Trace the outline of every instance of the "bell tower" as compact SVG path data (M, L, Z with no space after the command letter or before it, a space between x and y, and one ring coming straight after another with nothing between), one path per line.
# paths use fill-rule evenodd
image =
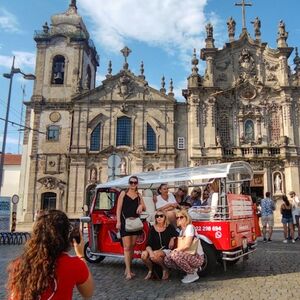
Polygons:
M37 44L36 69L36 76L37 78L34 90L33 101L58 102L62 101L69 102L72 96L86 90L94 89L95 85L96 70L99 65L99 58L94 45L91 39L84 23L81 17L77 12L76 0L72 0L66 12L52 16L50 27L47 22L43 25L42 30L35 32L34 39Z

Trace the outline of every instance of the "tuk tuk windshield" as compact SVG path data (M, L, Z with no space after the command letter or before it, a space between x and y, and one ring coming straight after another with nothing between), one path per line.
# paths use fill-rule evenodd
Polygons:
M96 197L95 203L94 210L109 210L113 208L117 196L115 192L109 191L104 191L98 190Z

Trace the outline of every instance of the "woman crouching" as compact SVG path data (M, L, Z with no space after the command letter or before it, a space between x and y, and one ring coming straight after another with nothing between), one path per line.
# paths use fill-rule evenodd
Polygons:
M145 251L142 252L141 258L148 268L148 273L145 278L147 280L152 278L153 268L153 263L159 265L163 270L163 274L162 279L164 280L168 279L169 275L168 270L164 264L164 258L166 254L171 251L168 249L174 249L175 239L178 235L177 231L175 230L174 226L170 225L167 219L166 214L161 210L157 210L155 216L155 224L151 227L148 240L148 245Z
M176 213L177 225L181 230L179 236L180 242L175 249L170 252L164 259L165 267L182 270L187 273L185 277L181 280L183 284L184 283L190 283L195 281L199 279L198 272L204 261L204 253L201 244L200 240L193 240L197 237L197 233L195 227L191 224L192 222L191 218L186 210L180 210ZM195 253L191 254L191 250L195 245Z

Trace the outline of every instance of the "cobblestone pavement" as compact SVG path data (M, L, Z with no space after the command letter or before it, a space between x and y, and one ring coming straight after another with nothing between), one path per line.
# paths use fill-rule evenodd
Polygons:
M300 299L300 240L293 244L282 244L282 233L275 232L272 243L264 243L259 240L258 249L246 262L239 262L233 266L225 273L221 266L217 268L217 272L213 275L201 278L196 282L191 284L185 285L180 282L180 274L173 274L170 280L165 282L159 281L148 281L142 280L146 273L144 266L138 261L134 262L134 271L137 275L135 279L131 281L125 281L123 278L124 267L122 259L106 258L103 262L89 266L94 277L96 285L96 291L93 299L126 299L130 300L137 299L219 299L281 299ZM8 261L13 258L21 252L21 246L10 246L0 245L0 299L5 299L5 294L4 287L7 276L5 271ZM73 299L82 299L75 291Z

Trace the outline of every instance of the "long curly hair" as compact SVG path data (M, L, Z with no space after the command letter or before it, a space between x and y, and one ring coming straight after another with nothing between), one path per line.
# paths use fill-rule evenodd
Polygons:
M55 277L55 272L56 262L61 253L70 249L70 235L71 225L66 214L58 210L50 210L41 213L34 224L32 235L25 245L23 254L10 263L8 267L8 277L7 288L10 297L15 300L33 300L38 299L41 294L52 284Z

